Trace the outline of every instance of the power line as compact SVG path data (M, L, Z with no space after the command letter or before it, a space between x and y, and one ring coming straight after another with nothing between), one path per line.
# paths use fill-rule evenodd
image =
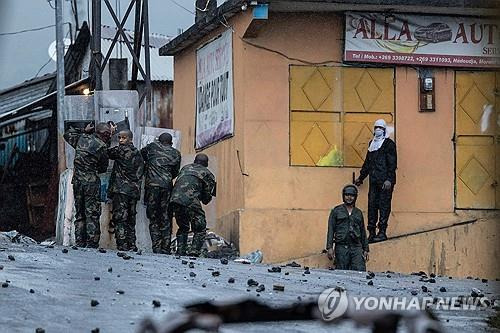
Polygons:
M187 8L180 4L174 0L169 0L173 3L179 7L183 9L193 15L195 15L195 13Z
M0 36L12 35L16 35L17 34L29 32L42 30L50 28L55 26L55 24L50 25L46 26L30 29L22 30L13 32L1 33L0 32Z

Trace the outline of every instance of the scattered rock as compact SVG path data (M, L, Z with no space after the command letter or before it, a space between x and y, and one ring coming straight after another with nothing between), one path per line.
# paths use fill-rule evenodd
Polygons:
M201 287L206 288L206 284L205 283L201 285L203 286Z
M54 248L54 245L47 245L46 248Z
M436 274L435 273L431 273L429 276L432 278L435 278L436 276Z
M120 257L124 257L126 254L127 253L121 252L117 252L117 256Z
M250 279L247 281L247 285L250 286L258 286L259 284L258 282L252 279Z
M275 266L273 267L269 269L268 268L268 272L275 273L280 273L281 271L281 267Z
M194 264L193 262L190 262L188 266L189 266L189 268L193 269L195 265Z
M99 333L100 331L100 329L99 328L95 328L91 330L91 333Z
M428 290L429 289L425 286L421 286L421 288L423 292L427 292Z
M142 250L140 249L135 253L138 255L142 255Z
M289 272L285 272L284 275L289 275Z
M29 292L31 293L35 293L34 289L30 289Z
M196 273L192 272L189 273L190 277L196 277Z
M45 329L41 328L36 328L35 333L45 333Z
M471 296L474 297L484 297L484 294L481 292L482 291L476 288L472 288L471 292Z
M310 271L308 267L307 267L304 272L304 274L310 274Z
M473 279L473 277L469 276L467 276L466 279Z
M10 285L6 282L3 282L1 286L3 287L1 288L6 288Z
M116 293L122 295L125 293L123 290L117 290Z
M481 281L484 283L487 283L488 281L488 279L484 279L484 277Z
M391 278L391 275L389 274L386 275L387 278Z
M412 289L411 294L414 296L418 295L418 291L414 290L413 291Z
M95 281L99 281L100 279L100 277L99 276L95 276L94 279Z
M15 257L12 255L8 255L8 259L11 261L15 261Z
M96 300L92 299L90 303L92 307L94 307L98 305L100 303Z
M450 276L447 278L452 279L454 279Z
M72 248L74 250L78 250L78 247L75 245L73 245Z
M374 283L373 280L369 280L367 284L370 286L373 286Z
M221 258L220 260L221 264L226 265L228 264L228 259L226 258Z
M189 257L190 260L197 260L197 257ZM180 257L179 256L179 258L180 258Z
M235 279L231 277L228 279L228 283L234 283L235 281Z
M0 265L0 270L3 270L4 266L2 265Z
M375 273L374 273L370 271L368 271L367 280L369 275L371 277L369 278L374 278L375 277Z
M153 300L152 303L155 308L158 307L162 306L161 305L160 301L156 300Z
M445 287L442 287L438 290L441 292L446 292L447 291Z
M63 250L62 248L62 253L68 253L69 252L68 249L64 248Z
M213 277L216 277L220 276L220 272L218 271L213 271L212 274Z
M102 253L106 253L107 252L104 248L100 248L99 247L98 252Z
M180 262L184 265L187 265L188 263L188 261L187 260L183 260Z
M421 270L418 274L418 275L423 276L427 276L426 272L422 271Z
M279 291L283 292L285 288L285 286L281 285L273 285L273 290L278 291Z
M111 273L113 269L111 268L113 267L109 267L108 269L108 273L109 271Z
M433 278L431 278L427 281L430 283L436 283L436 280Z
M122 259L127 260L133 259L133 257L126 254L122 257Z
M287 263L286 266L293 267L300 267L302 266L294 261L290 262L292 263Z
M266 289L265 288L264 284L262 284L258 286L256 290L256 292L262 292Z

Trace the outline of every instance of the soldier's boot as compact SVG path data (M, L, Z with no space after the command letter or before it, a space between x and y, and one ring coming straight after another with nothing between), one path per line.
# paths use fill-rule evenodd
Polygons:
M373 243L374 241L375 236L376 238L376 230L371 228L367 230L370 232L369 233L368 240L369 243Z
M186 234L180 234L182 235L177 235L177 249L176 254L179 255L185 256L187 251L187 245L188 235Z
M196 233L193 235L193 239L192 244L189 255L199 257L201 254L202 247L205 240L205 232L201 232L203 233Z

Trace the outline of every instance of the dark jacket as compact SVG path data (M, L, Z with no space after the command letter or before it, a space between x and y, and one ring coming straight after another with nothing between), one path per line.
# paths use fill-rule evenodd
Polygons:
M108 149L108 154L109 158L115 160L109 183L108 193L112 196L113 193L124 194L136 199L140 198L140 181L144 172L144 168L143 159L138 149L131 144L127 144L125 145L119 145Z
M194 163L184 166L181 170L173 188L170 201L186 207L201 208L200 200L205 205L211 201L215 186L215 177L207 168L199 164Z
M368 175L370 178L370 183L377 184L381 184L388 179L392 184L396 184L397 155L395 143L390 138L386 138L380 148L376 151L370 152L368 151L360 173L360 180L363 181Z
M361 246L367 253L369 249L362 211L354 206L350 216L345 205L341 204L331 210L328 222L328 231L326 248L328 249L332 248L334 243L348 245Z
M145 164L145 186L154 186L171 189L172 187L172 180L178 176L181 160L181 153L170 145L164 145L158 142L152 142L140 150Z
M106 172L108 165L107 144L104 142L94 134L87 134L81 129L70 128L67 132L64 133L64 139L75 149L74 168L74 174L72 179L72 183L78 182L90 184L99 182L100 180L97 174Z

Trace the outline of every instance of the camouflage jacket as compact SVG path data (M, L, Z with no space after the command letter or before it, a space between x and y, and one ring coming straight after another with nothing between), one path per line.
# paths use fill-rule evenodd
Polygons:
M87 134L81 129L70 128L64 135L64 139L75 149L74 168L74 173L72 183L78 182L87 183L95 183L99 182L98 174L106 172L108 165L107 145L99 138L94 134Z
M140 150L145 164L145 186L156 186L164 188L172 188L172 180L178 175L181 161L181 156L178 150L169 145L164 145L159 142L152 142Z
M327 249L332 248L334 243L348 245L361 246L367 253L369 250L363 216L362 211L354 206L350 216L345 205L341 204L332 209L328 220Z
M144 166L143 159L138 149L133 146L133 144L129 144L125 145L119 145L108 149L108 154L109 158L114 160L114 164L110 179L108 191L110 195L114 193L124 194L134 198L139 199L140 195L140 182L144 172Z
M182 168L176 181L172 191L171 200L169 201L188 207L201 207L200 201L206 205L211 201L215 186L215 177L205 166L193 163L187 165Z

